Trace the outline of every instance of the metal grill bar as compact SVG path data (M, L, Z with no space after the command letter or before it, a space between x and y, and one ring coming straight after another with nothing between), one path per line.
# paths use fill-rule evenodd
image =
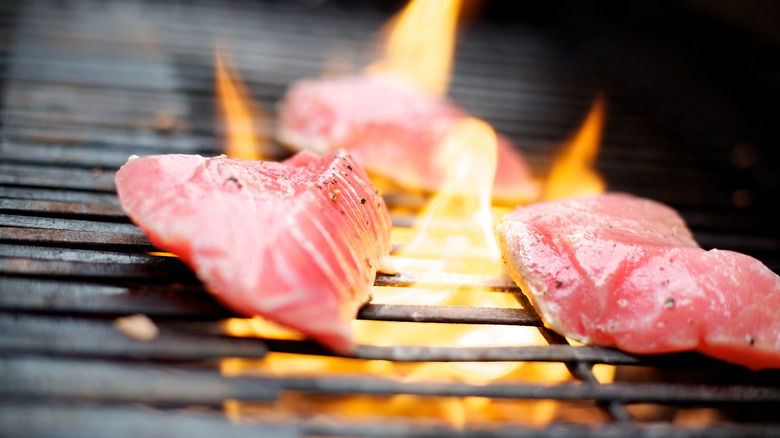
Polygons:
M461 438L465 436L476 438L554 438L589 437L600 438L633 436L637 437L740 438L747 436L762 437L773 437L780 433L780 427L757 424L746 424L717 427L674 427L661 423L637 425L623 423L594 426L563 424L544 429L529 427L519 424L501 427L491 426L482 428L472 427L454 429L446 425L373 421L369 424L349 425L338 425L330 421L302 420L292 424L277 421L259 422L230 422L222 416L202 411L176 411L129 407L54 404L44 407L16 401L12 404L3 404L0 410L0 433L18 436L17 431L26 431L29 436L47 436L62 435L89 438L102 438L108 429L117 438L134 438L140 435L162 435L173 438L194 438L254 436L269 436L281 438L297 438L305 436L353 436L385 438L414 436L420 438Z
M65 202L77 204L84 203L104 204L118 207L119 203L115 193L94 193L77 190L69 190L54 183L50 185L42 187L23 187L5 186L1 188L0 193L4 198L17 199L42 200L50 201Z
M53 316L16 315L0 313L0 325L6 329L0 335L0 347L10 351L55 353L107 357L133 357L146 355L150 358L202 358L215 357L222 351L223 356L256 357L265 350L265 344L272 351L331 356L332 352L313 342L230 337L210 338L208 342L199 342L198 337L220 332L220 328L212 323L168 323L157 321L163 328L170 327L171 335L162 334L159 341L148 343L132 340L119 333L110 321L68 317L63 315ZM600 363L614 365L639 365L680 368L729 368L727 364L693 353L650 356L633 355L616 350L597 347L576 347L568 345L532 346L453 347L396 345L390 346L358 345L354 353L345 357L368 360L388 360L400 362L451 362L518 361L586 363ZM465 318L457 323L479 323L481 311L475 310L476 317ZM398 321L414 320L414 315L399 316ZM582 379L596 384L591 375ZM425 319L437 319L434 313ZM189 345L177 345L181 342Z
M190 287L163 285L145 285L141 287L129 287L24 278L0 278L0 286L4 292L0 296L0 309L15 311L22 310L44 312L114 315L120 314L139 313L155 316L213 318L223 318L237 315L220 306L201 286ZM367 304L359 312L358 319L385 321L451 323L466 324L529 325L538 327L541 323L536 313L523 309L479 308Z
M694 353L683 353L671 355L649 356L632 355L616 350L597 347L576 347L568 345L501 347L459 347L413 346L405 345L389 346L359 345L354 353L346 357L370 360L385 360L403 362L487 362L497 361L580 362L588 364L599 363L614 365L640 365L679 368L730 368L727 364ZM264 339L271 351L303 354L326 355L332 354L313 342Z
M31 211L56 215L70 216L70 217L82 215L93 216L114 219L123 219L124 215L120 208L112 205L79 203L79 204L54 201L44 201L11 199L0 199L0 210L5 210L11 212L27 212Z
M154 250L146 237L142 235L132 235L128 236L109 232L74 230L65 230L30 228L22 228L10 226L0 226L0 240L10 241L24 243L36 243L45 245L58 244L75 244L88 242L91 245L104 245L146 248L148 250Z
M400 272L394 275L378 274L375 285L380 286L402 287L419 286L425 287L430 285L443 286L456 286L464 288L478 288L487 290L502 291L510 291L519 292L519 288L514 283L511 279L503 277L494 277L478 275L454 274L455 273L442 274L423 272L413 272Z
M119 168L133 152L129 144L125 151L119 151L96 145L90 145L81 147L62 145L56 143L48 144L22 143L10 140L5 140L0 151L0 159L5 162L14 162L26 164L45 164L55 162L68 163L72 166L89 169L98 168ZM203 151L194 147L189 150L194 154ZM160 149L159 153L165 153L166 149Z
M113 326L112 321L92 320L60 316L56 317L24 315L12 315L0 313L0 350L9 353L39 353L101 357L110 357L173 360L199 360L229 357L259 358L265 356L266 348L262 341L254 339L211 335L201 332L189 332L179 329L161 326L159 337L152 341L142 341L133 339L123 334Z
M86 438L103 438L109 430L111 436L117 438L136 438L140 436L164 436L170 438L211 438L216 436L228 438L247 436L289 438L300 438L304 436L297 425L265 423L251 423L239 424L232 422L224 416L201 410L174 411L126 406L97 406L88 404L60 403L48 403L43 405L15 400L11 403L4 401L0 402L0 435L20 437L24 436L37 437L64 436Z
M60 218L33 217L18 215L3 215L0 219L0 225L20 228L37 229L48 229L58 231L64 230L71 231L98 232L104 232L134 237L145 235L136 227L129 224L122 224L106 222L100 222Z
M363 307L358 314L358 318L383 321L425 322L438 323L457 323L480 324L541 326L542 322L534 311L525 309L491 308L458 307L452 306L426 306L370 304Z
M136 401L159 405L172 404L178 405L195 404L210 406L220 406L225 399L234 398L249 400L266 400L275 398L281 386L271 379L237 378L225 378L216 370L171 365L161 366L152 366L141 364L65 359L51 359L20 356L0 359L0 366L4 371L0 377L0 386L8 397L22 398L71 399L86 401L118 402L123 401L129 402Z
M405 394L421 396L460 397L475 396L499 399L551 399L567 401L618 401L627 403L646 402L665 404L725 404L732 403L769 404L774 405L780 403L780 390L760 387L665 384L624 384L618 383L599 385L584 383L553 384L549 385L504 383L498 384L472 385L459 383L405 382L383 378L314 377L294 378L262 377L222 377L217 372L173 366L162 368L139 365L64 359L13 358L0 360L4 371L0 381L5 393L17 397L73 398L93 400L122 400L135 399L156 404L178 404L195 403L218 406L224 400L262 400L272 398L280 391L291 391L337 395L390 395ZM168 380L175 387L165 387ZM195 384L199 380L204 380L202 385Z
M778 432L776 427L759 424L715 427L678 427L665 424L635 424L620 422L596 426L588 426L564 423L553 425L543 429L519 425L507 427L490 427L483 429L467 429L453 430L448 428L423 425L414 427L397 425L357 426L350 427L316 424L305 429L307 433L319 436L334 436L395 437L406 436L440 438L455 437L494 438L522 438L526 437L543 438L547 437L552 438L591 437L597 438L640 437L660 437L717 438L753 436L762 437L771 437Z
M45 248L17 245L0 245L0 271L7 274L44 276L141 279L147 281L165 279L182 281L191 283L195 281L191 272L176 258L100 251L57 248ZM2 227L0 229L0 236L5 237ZM37 230L32 231L37 234Z
M69 167L56 167L51 165L41 166L35 166L7 163L0 163L0 184L33 186L34 187L98 190L111 193L115 192L114 180L115 172L106 172L94 169L88 170Z
M228 318L235 315L218 304L211 295L203 290L202 286L188 287L181 285L146 285L133 287L75 282L46 280L39 278L25 278L3 277L0 281L0 309L7 311L19 311L73 314L95 314L105 316L115 316L139 313L154 317L166 317L208 319Z

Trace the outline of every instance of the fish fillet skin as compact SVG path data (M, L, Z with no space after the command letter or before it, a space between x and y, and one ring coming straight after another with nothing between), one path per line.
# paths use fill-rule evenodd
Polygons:
M531 301L549 327L562 334L585 344L618 348L631 353L652 354L693 351L753 369L780 368L780 277L755 258L733 251L701 249L679 214L665 204L621 193L608 193L603 195L569 198L520 207L504 216L496 228L506 269Z
M296 150L309 150L322 154L341 148L347 149L370 174L380 175L407 189L435 192L442 188L445 178L445 171L438 157L442 140L453 126L468 114L453 102L426 94L413 86L392 78L366 75L354 75L341 77L302 80L290 86L279 106L279 119L276 135L280 142ZM505 137L497 135L497 168L493 189L494 202L515 204L531 202L538 197L539 189L521 152Z
M310 152L302 152L281 163L189 155L155 155L131 159L116 174L117 193L123 210L146 234L156 247L179 256L224 305L243 315L259 315L301 332L337 352L346 353L353 349L353 338L350 327L359 307L370 298L377 270L393 272L389 261L391 222L386 206L363 171L348 154L343 151L321 158Z

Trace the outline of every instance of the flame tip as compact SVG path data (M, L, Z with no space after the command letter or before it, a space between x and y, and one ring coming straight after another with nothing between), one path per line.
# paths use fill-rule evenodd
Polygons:
M264 114L252 99L245 85L228 52L222 50L218 41L215 45L215 86L218 98L217 102L218 112L224 120L226 132L226 141L225 152L232 158L238 158L252 160L258 160L263 158L261 152L267 145L265 139L258 133L255 125L266 118Z
M552 166L549 177L546 182L542 200L552 200L574 195L603 193L606 189L606 183L603 178L593 167L599 151L606 110L606 94L600 89L595 95L588 113L578 131L567 141L563 143Z

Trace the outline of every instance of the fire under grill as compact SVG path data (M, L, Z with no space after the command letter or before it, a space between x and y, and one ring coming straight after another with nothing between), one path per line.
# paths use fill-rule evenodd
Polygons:
M391 2L147 2L11 1L0 5L0 91L2 98L0 170L0 436L290 436L779 436L780 376L776 371L752 372L695 354L638 356L611 349L572 345L546 328L515 285L505 278L413 272L377 276L376 286L453 287L516 295L522 309L417 305L367 304L357 318L389 324L521 325L539 328L549 346L470 346L359 345L352 361L516 363L563 363L573 378L567 382L522 381L481 384L363 374L323 373L291 377L262 372L233 377L220 373L219 363L227 358L262 359L280 352L304 357L333 355L310 341L235 336L225 332L223 321L236 316L218 304L180 261L160 254L120 210L113 186L114 171L132 154L173 153L219 154L221 133L214 116L214 41L229 47L252 94L270 114L289 82L320 74L324 66L365 65L366 42L399 5ZM557 145L578 126L598 89L608 97L607 123L598 165L611 188L668 202L681 212L703 246L745 251L780 271L776 172L778 135L770 128L777 119L778 36L722 23L718 10L701 11L697 1L662 6L650 1L612 7L616 22L595 10L557 10L557 6L520 6L488 1L459 41L451 97L521 146L537 174L545 173ZM413 409L440 398L528 402L557 401L560 406L584 407L585 417L559 415L543 425L517 420L453 424L443 419L369 416L358 420L334 415L275 412L234 419L225 407L234 401L272 405L292 392L317 401L362 395L385 401L399 395L413 396ZM153 341L134 340L115 328L116 317L147 314L161 331ZM615 382L599 382L592 369L599 364L617 366ZM649 32L650 22L664 18L668 35ZM716 60L708 58L711 43L726 52ZM408 216L396 214L393 223L408 226ZM404 204L404 196L390 195L388 204Z

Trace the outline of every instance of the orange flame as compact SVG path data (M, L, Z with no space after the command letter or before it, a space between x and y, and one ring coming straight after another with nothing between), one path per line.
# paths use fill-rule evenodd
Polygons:
M215 51L215 76L218 99L218 113L222 115L225 127L226 144L224 150L229 157L251 160L259 160L264 158L261 152L268 140L256 132L255 124L267 120L261 110L253 106L250 95L241 79L240 75L228 56L223 56L218 48Z
M438 96L444 96L448 89L452 66L457 20L462 0L413 0L392 20L387 35L383 58L366 68L366 73L391 75L417 85L423 90Z
M421 214L413 240L405 247L402 256L441 260L451 263L456 261L484 259L484 263L478 265L445 267L444 271L471 274L497 275L500 271L500 253L493 232L493 222L490 208L493 176L496 168L496 134L486 122L473 118L465 118L454 126L444 139L439 158L440 162L447 163L444 188L433 197Z
M599 148L604 121L605 104L603 95L599 93L596 97L586 118L578 132L561 147L561 151L552 166L543 196L543 200L552 200L568 196L603 193L606 187L604 180L593 168Z
M497 149L495 132L485 122L472 118L465 118L453 127L445 139L439 159L448 164L445 188L433 197L420 216L412 239L393 262L403 271L421 270L497 276L502 270L499 251L493 230L493 216L491 210L491 188L496 166ZM538 332L530 327L499 327L495 326L465 327L440 326L427 328L423 331L434 340L456 345L533 344L540 340ZM407 289L394 292L393 302L405 294L411 302L420 302L424 293L432 304L461 306L518 307L517 301L506 294L494 294L448 288L437 290L429 287L423 290ZM487 382L508 375L520 367L518 363L472 364L424 364L415 372L415 376L435 377L448 376L475 382ZM456 400L451 400L446 404L449 419L457 426L464 426L467 406ZM420 339L422 335L419 329L412 329L406 334L411 339ZM388 299L377 293L377 300ZM480 404L473 399L469 405Z

